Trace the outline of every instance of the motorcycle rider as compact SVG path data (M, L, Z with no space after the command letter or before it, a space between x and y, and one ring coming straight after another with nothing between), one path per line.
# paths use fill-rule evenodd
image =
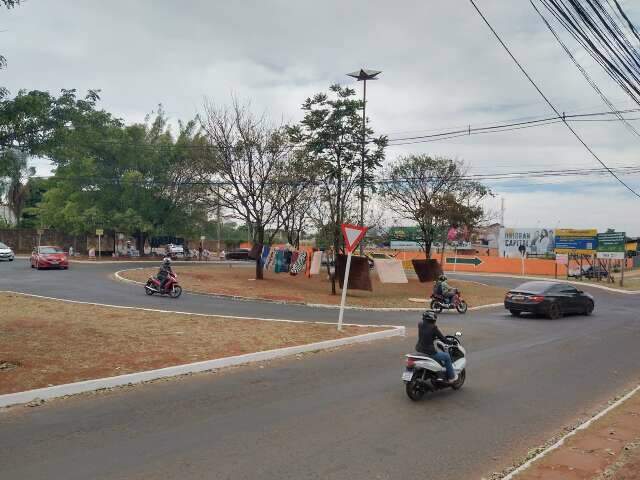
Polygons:
M428 310L423 313L422 318L418 325L418 341L415 348L417 352L427 355L445 366L449 383L453 383L458 380L458 376L454 370L452 360L449 353L437 351L434 344L436 338L449 345L455 344L455 342L446 338L436 325L437 315L434 311Z
M444 298L447 303L451 303L452 299L458 291L454 288L450 287L447 282L447 277L442 273L436 283L435 289L436 293Z
M173 273L171 266L171 260L168 256L163 259L163 262L157 275L157 278L160 282L160 292L164 291L167 282L169 278L169 275Z

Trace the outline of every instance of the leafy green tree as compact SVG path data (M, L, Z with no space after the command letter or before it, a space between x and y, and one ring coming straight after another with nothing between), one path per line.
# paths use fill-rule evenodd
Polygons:
M424 244L425 255L428 260L433 242L439 239L438 234L451 226L465 226L470 230L477 226L486 216L481 202L492 194L489 188L479 182L469 179L466 175L467 171L462 161L422 154L402 157L389 166L384 173L385 180L380 192L386 206L400 218L414 222L418 225Z
M343 244L340 226L350 217L350 206L355 203L356 192L361 178L362 112L363 101L355 99L355 90L337 85L331 85L329 94L320 93L306 100L302 106L304 117L300 124L290 129L290 134L295 141L304 147L307 154L317 167L322 225L332 231L332 244L335 252L341 251ZM365 180L368 187L367 191L371 192L376 168L380 167L388 140L384 136L373 138L373 130L367 126L365 137L369 139L365 157ZM335 278L332 278L332 294L336 293Z

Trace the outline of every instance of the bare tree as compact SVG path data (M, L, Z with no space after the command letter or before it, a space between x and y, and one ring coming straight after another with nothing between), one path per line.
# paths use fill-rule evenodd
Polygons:
M467 170L463 162L440 157L431 157L427 155L412 155L401 158L387 168L381 190L381 194L386 206L401 218L416 222L423 236L425 257L429 258L432 243L437 240L436 235L450 226L466 226L469 230L476 226L485 217L482 202L491 192L488 187L467 177Z
M253 243L259 245L270 244L290 217L286 207L297 202L310 181L301 164L305 160L295 153L284 126L272 126L262 117L253 116L247 105L242 105L234 98L230 108L218 108L207 101L205 105L205 117L202 124L211 151L204 163L204 172L210 184L208 195L214 205L218 205L251 227ZM256 279L263 279L262 263L256 258Z

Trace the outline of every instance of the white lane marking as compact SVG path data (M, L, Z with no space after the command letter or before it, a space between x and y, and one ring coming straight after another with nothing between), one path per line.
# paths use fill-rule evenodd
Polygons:
M555 443L536 455L502 478L502 480L512 480L519 474L523 472L535 462L563 445L567 439L574 435L578 432L587 428L593 423L623 403L635 394L635 393L640 391L640 384L621 398L614 402L606 408L570 432L563 436Z

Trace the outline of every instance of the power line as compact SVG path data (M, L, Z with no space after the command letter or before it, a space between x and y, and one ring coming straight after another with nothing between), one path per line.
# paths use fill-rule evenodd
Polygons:
M505 50L516 64L521 71L559 118L561 117L560 113L551 101L545 95L516 58L489 22L477 5L474 0L469 0L477 12ZM597 155L584 141L576 131L571 126L567 121L563 119L563 122L571 132L585 148L614 178L634 195L640 199L640 194L633 189L613 172Z
M577 177L607 175L611 169L622 175L633 175L640 174L640 166L628 165L610 169L600 168L547 169L490 173L464 174L456 177L461 180L471 180L475 181L525 179L553 177ZM53 179L59 181L70 181L90 184L99 182L106 183L111 183L122 186L166 186L179 187L188 186L215 187L232 186L233 182L218 180L193 180L180 182L154 179L124 179L120 177L88 176L52 177L33 176L29 178L42 179ZM370 185L375 185L434 180L441 178L437 176L428 176L424 177L379 178L366 181ZM320 185L320 181L314 181L290 179L277 179L264 182L268 185Z

